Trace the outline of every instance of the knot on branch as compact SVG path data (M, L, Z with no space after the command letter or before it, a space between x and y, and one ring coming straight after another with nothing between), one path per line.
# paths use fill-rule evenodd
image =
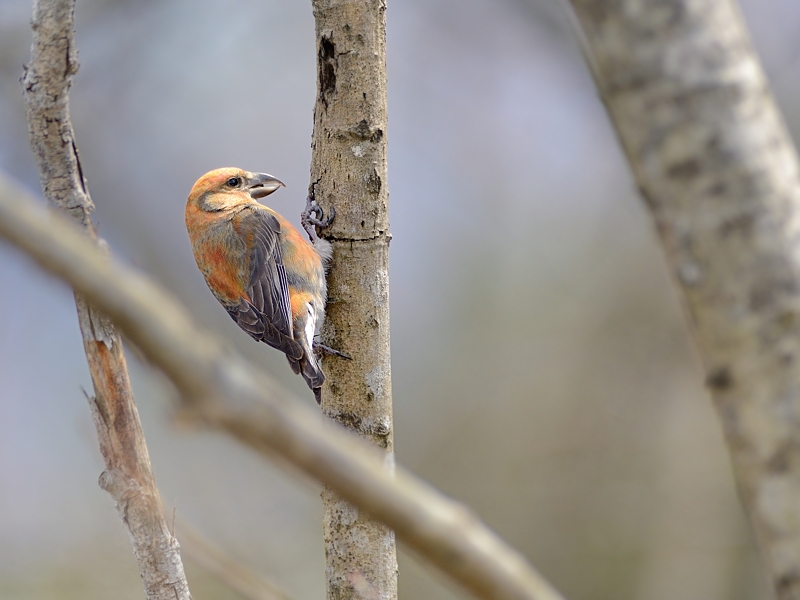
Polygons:
M98 481L100 488L109 493L116 502L120 505L126 505L135 497L145 498L147 496L152 496L133 478L124 474L120 469L113 468L104 471L100 474ZM150 501L146 501L144 505L150 505Z
M722 392L726 391L732 387L734 383L732 373L729 367L724 366L713 369L708 375L706 381L707 386L716 392Z
M128 494L135 485L130 478L124 476L115 470L105 470L100 475L98 482L100 488L109 493L115 500L119 500Z

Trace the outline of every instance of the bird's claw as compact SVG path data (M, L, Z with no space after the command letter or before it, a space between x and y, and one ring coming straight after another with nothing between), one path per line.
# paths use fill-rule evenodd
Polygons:
M352 360L351 357L320 342L314 340L313 345L313 350L319 355L330 355L337 356L344 359L348 360Z
M335 217L335 211L334 207L330 207L330 215L326 218L324 218L324 213L322 208L318 205L316 201L312 199L308 204L310 209L309 212L308 220L318 227L328 227L333 221Z
M306 206L304 210L301 214L301 224L308 234L312 242L317 241L319 237L315 228L317 227L322 228L328 227L333 221L335 217L335 209L331 207L329 216L325 219L323 210L312 196L308 196Z

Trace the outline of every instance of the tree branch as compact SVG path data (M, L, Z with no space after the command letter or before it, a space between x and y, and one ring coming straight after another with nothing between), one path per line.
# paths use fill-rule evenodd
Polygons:
M707 380L724 429L742 500L750 517L779 599L800 598L800 305L800 185L797 157L736 6L729 0L677 0L647 3L636 0L572 0L591 51L597 84L654 220L676 281L683 292L694 339L705 365Z
M313 0L317 42L318 75L312 144L311 181L310 192L323 207L335 207L337 218L325 233L335 248L328 278L330 300L323 334L324 342L348 354L352 360L330 357L324 361L328 380L322 395L322 413L392 454L393 434L389 313L389 240L387 166L387 121L385 31L385 0ZM328 600L371 597L392 600L397 597L397 565L394 532L363 514L327 487L322 493L327 590Z
M31 256L41 266L69 283L107 313L152 362L159 366L181 391L186 404L209 426L225 431L257 451L271 457L278 454L303 472L325 483L396 531L413 549L482 598L555 600L561 597L516 550L512 549L465 507L449 499L398 466L393 478L385 468L386 454L328 421L321 421L315 410L293 399L231 349L222 346L188 317L188 311L141 273L105 256L58 214L51 214L39 207L23 191L0 176L0 235Z
M160 501L131 387L121 342L113 324L77 291L75 297L80 327L95 393L94 397L87 396L106 470L100 476L100 486L112 496L131 540L148 600L191 600L181 561L178 542L171 534L162 514ZM90 218L93 206L81 168L69 115L68 93L72 76L78 68L74 43L74 0L37 0L34 5L32 58L22 80L28 113L29 138L37 163L44 193L51 202L70 213L83 227L94 244L100 244Z

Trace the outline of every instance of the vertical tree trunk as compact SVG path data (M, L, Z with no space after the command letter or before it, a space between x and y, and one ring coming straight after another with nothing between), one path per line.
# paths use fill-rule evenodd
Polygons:
M724 429L742 499L752 521L768 569L780 599L800 599L800 212L800 181L797 158L735 4L729 0L678 0L651 2L636 0L572 0L588 42L598 86L655 222L673 273L685 297L695 342L704 361L708 383Z
M385 53L385 3L381 0L313 0L317 39L318 93L315 109L310 191L326 211L335 206L336 219L325 235L334 245L334 256L328 278L329 294L326 324L322 335L325 343L353 357L350 361L334 357L326 359L324 366L328 379L322 394L323 413L387 450L387 468L393 468L393 445L389 333L388 262L389 241L386 136L387 119ZM369 598L396 599L397 564L393 531L376 522L327 488L323 491L327 592L328 599Z

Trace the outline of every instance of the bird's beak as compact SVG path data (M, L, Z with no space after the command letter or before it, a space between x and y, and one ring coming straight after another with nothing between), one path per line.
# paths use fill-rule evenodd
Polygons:
M255 174L247 180L247 188L252 198L257 199L262 198L272 193L281 187L285 187L285 184L276 178L268 174L258 173L260 174Z

